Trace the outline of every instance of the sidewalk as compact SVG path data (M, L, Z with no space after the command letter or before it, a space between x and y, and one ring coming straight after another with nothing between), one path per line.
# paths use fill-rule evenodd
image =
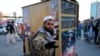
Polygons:
M81 34L82 32L81 36L81 40L76 40L76 52L78 55L79 56L100 56L100 45L96 45L90 44L84 41L84 33L82 29Z
M92 45L87 43L83 41L78 40L77 42L76 40L76 52L78 55L79 56L100 56L100 46L96 45Z
M13 44L8 45L10 46L6 46L6 36L4 35L0 35L0 56L23 56L23 41L17 41L17 43L13 45Z

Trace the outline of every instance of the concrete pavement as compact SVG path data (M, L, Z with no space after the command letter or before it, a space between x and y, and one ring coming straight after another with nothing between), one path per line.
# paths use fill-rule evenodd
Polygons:
M98 45L90 44L84 41L84 33L82 29L81 34L81 40L76 40L76 51L78 55L79 56L100 56L100 45Z
M76 42L76 51L78 55L79 56L100 56L100 45L96 45L90 44L84 41L80 40L79 40L77 41Z
M6 46L6 36L4 35L0 35L0 56L23 56L23 50L22 52L23 48L23 42L21 41L17 41L17 43L15 45L11 44L8 46ZM84 37L83 36L81 40L76 40L76 51L78 55L79 56L100 56L100 46L91 44L86 43L88 42L83 41Z
M23 50L22 52L23 48L23 44L22 41L17 41L16 44L11 44L8 46L6 46L6 35L0 35L0 56L23 56Z

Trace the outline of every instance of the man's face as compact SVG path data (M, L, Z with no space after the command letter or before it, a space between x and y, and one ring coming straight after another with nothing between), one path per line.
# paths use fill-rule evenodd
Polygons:
M54 21L52 20L47 20L44 24L44 26L47 28L45 29L52 30L54 29Z

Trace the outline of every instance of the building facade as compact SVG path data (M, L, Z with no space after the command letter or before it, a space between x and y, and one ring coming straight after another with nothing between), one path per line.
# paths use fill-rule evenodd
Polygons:
M100 18L100 2L98 2L97 9L97 18Z
M91 17L94 17L94 19L100 18L100 2L93 2L95 3L91 3L91 15L90 13Z

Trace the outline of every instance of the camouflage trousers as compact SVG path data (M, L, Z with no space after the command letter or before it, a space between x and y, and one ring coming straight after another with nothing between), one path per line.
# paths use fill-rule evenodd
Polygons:
M35 52L35 56L53 56L54 50L54 48L50 49L40 50L36 50Z

